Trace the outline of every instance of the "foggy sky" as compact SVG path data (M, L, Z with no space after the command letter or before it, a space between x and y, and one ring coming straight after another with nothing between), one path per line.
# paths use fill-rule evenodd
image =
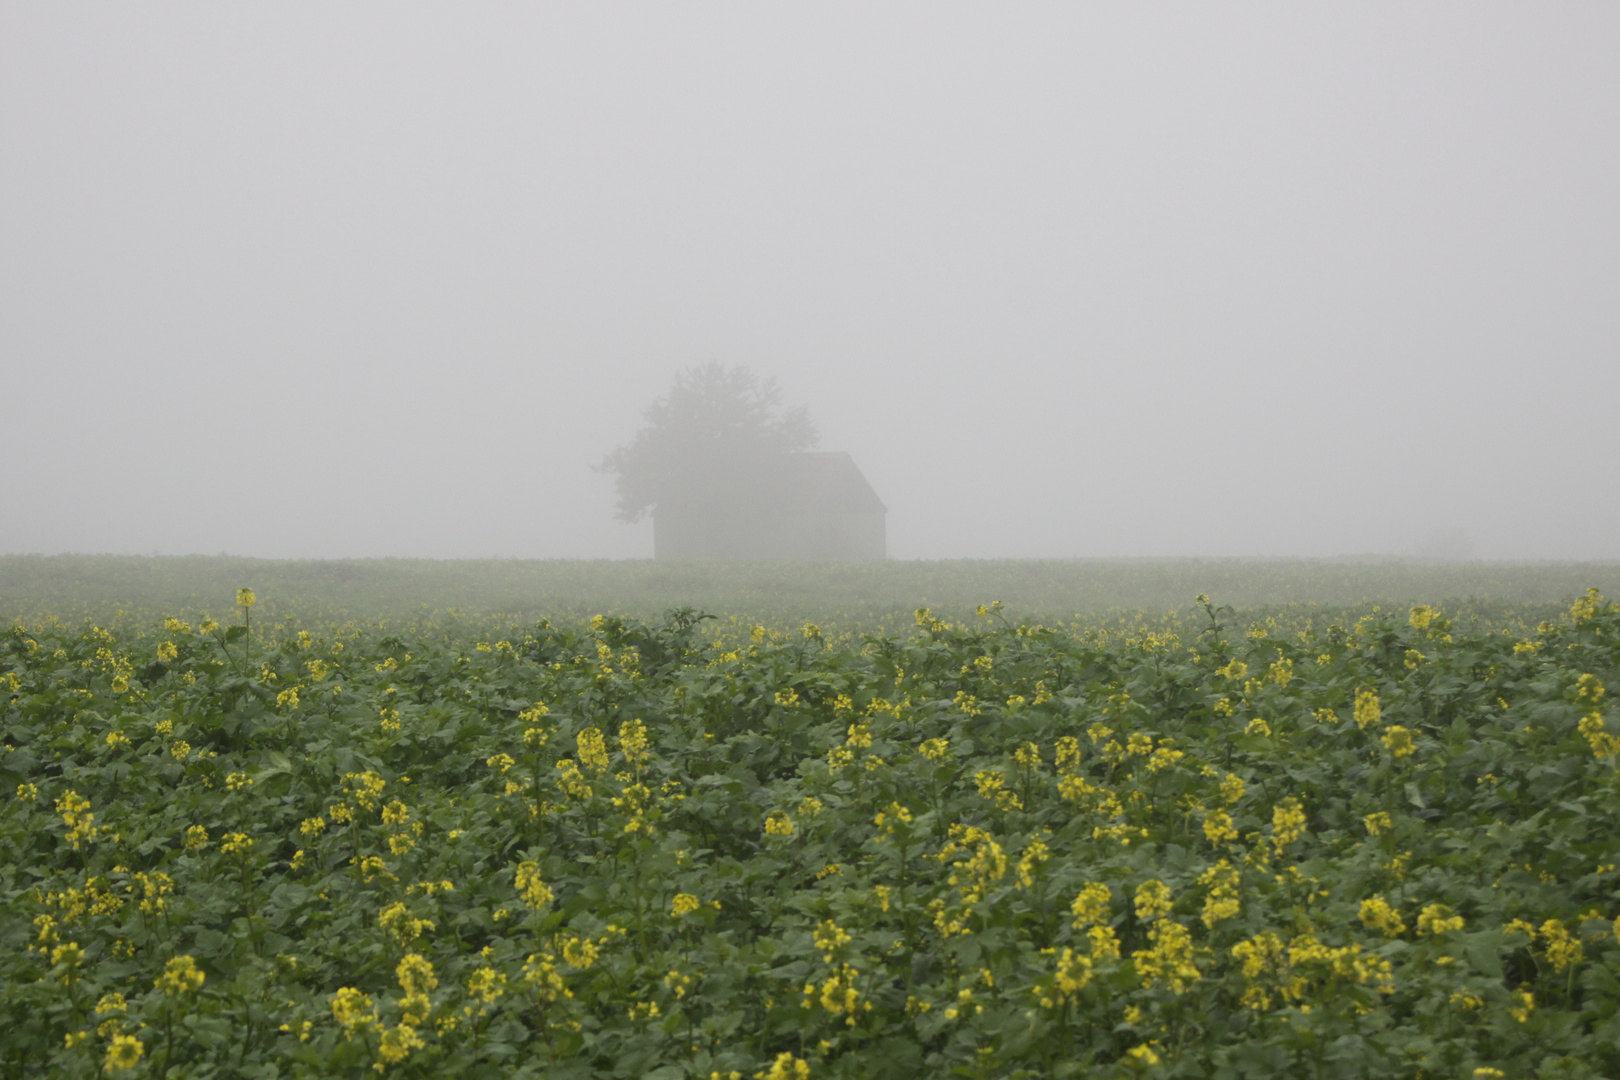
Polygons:
M1435 531L1462 531L1483 558L1620 557L1620 63L1620 5L1588 4L795 4L0 4L0 552L219 552L272 557L650 556L651 527L614 522L612 481L589 466L628 438L677 369L709 360L751 364L812 412L826 449L850 451L889 507L889 551L898 558L1136 555L1306 555L1416 551Z

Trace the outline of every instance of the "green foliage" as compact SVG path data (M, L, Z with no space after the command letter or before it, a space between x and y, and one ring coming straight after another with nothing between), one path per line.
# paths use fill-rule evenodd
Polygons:
M1200 623L1177 629L1072 631L1008 621L995 604L964 626L918 611L912 632L838 642L810 624L792 632L720 626L687 609L652 623L611 616L489 639L471 630L270 631L171 621L139 632L21 623L0 639L0 967L0 1076L74 1076L857 1077L897 1075L1249 1077L1600 1076L1618 1073L1620 744L1606 689L1620 683L1620 612L1592 592L1561 619L1526 632L1474 629L1427 607L1335 625L1238 622L1207 602Z

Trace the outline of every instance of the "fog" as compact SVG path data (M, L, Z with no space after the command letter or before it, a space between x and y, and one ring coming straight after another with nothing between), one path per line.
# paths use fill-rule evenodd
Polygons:
M1419 553L1559 559L1620 557L1620 438L1620 5L1588 4L818 4L4 4L0 17L0 552L230 553L269 557L649 557L652 527L615 522L613 481L590 466L626 440L677 370L707 361L750 365L811 411L825 449L850 451L887 505L893 558Z

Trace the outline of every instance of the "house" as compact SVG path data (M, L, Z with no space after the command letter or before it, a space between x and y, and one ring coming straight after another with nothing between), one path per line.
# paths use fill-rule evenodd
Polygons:
M653 510L655 559L805 560L824 561L879 560L886 558L886 508L847 452L808 452L772 455L713 468L663 494Z

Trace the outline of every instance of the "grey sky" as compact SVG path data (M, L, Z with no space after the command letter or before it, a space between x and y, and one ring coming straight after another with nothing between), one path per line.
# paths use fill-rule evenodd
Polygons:
M900 557L1403 552L1436 530L1463 530L1483 557L1620 557L1620 439L1620 5L1591 4L512 4L8 4L0 11L0 551L209 552L273 556L647 556L651 528L614 522L612 484L588 465L628 437L676 369L709 359L752 364L812 411L827 449L850 450L889 506L890 553Z

